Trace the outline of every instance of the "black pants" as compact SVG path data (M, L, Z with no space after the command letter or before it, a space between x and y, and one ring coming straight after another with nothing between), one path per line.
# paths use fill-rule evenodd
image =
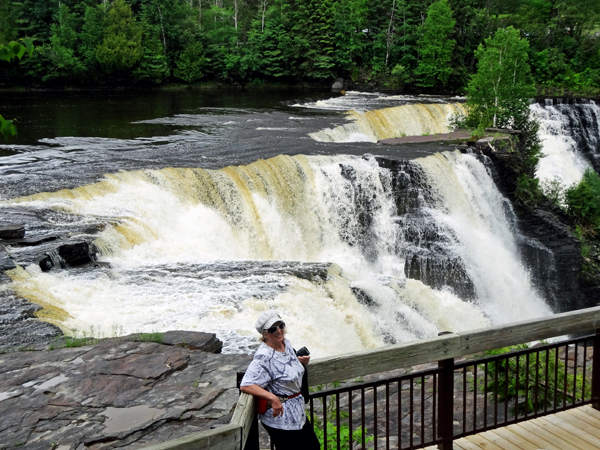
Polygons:
M264 427L267 431L276 449L277 450L320 450L320 444L316 436L312 425L308 419L301 430L284 430L273 428L263 424Z

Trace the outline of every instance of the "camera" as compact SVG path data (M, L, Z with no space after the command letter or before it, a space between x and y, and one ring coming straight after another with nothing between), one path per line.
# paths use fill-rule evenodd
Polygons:
M310 355L310 354L309 350L305 347L303 347L296 351L296 355L299 356L306 356Z

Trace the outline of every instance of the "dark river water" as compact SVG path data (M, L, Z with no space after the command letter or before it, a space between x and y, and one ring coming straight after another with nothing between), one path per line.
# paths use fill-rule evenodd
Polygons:
M435 151L440 147L413 146L402 149L378 146L371 143L319 143L306 135L311 132L345 123L344 110L392 106L424 100L406 97L383 100L376 96L349 95L347 99L329 92L267 91L210 91L184 90L167 92L48 92L3 94L0 112L6 119L17 119L19 137L0 143L0 198L4 199L39 192L70 188L95 181L104 174L122 170L153 169L167 167L199 167L212 169L248 163L282 154L373 154L411 158Z

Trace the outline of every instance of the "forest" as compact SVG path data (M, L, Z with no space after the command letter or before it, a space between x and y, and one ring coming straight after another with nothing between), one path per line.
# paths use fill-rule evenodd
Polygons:
M0 45L23 39L34 43L35 52L19 61L0 62L0 85L49 88L135 85L143 86L221 82L234 85L301 84L328 85L338 76L355 85L412 92L462 93L477 69L476 49L500 28L514 27L528 42L527 55L539 95L572 93L591 96L600 93L600 1L593 0L330 0L0 0Z

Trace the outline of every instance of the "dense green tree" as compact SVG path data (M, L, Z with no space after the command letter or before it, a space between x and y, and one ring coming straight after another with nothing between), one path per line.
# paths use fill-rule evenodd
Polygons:
M257 74L264 78L269 79L291 78L293 76L292 67L294 59L291 53L294 48L291 35L288 29L285 25L282 17L278 10L273 12L266 18L263 29L262 15L259 20L254 22L254 28L249 32L247 58L254 61Z
M188 83L194 82L202 78L206 73L208 66L208 61L205 55L204 47L202 42L190 42L180 54L176 60L176 67L174 71L174 76Z
M0 44L0 61L10 62L15 59L21 60L22 57L27 54L31 56L34 50L33 44L31 40L23 40L19 41L12 41L6 44ZM4 137L6 139L17 134L17 129L14 120L7 120L0 114L0 132Z
M170 74L170 70L168 58L166 54L164 44L160 37L161 35L159 27L151 25L142 21L143 34L142 45L142 56L139 63L133 73L135 81L149 82L159 84L168 78Z
M82 63L85 66L88 77L95 78L98 76L98 61L96 57L97 48L102 44L104 38L106 11L102 5L96 6L89 6L85 8L79 47L79 52Z
M335 75L334 69L335 65L334 42L335 31L334 24L334 0L296 0L292 18L296 56L302 76L316 79L325 78L330 78Z
M368 4L367 0L342 0L337 3L335 10L334 26L335 38L335 65L343 71L357 72L359 66L364 63L364 54L368 44L365 31L368 9Z
M115 71L123 71L132 67L139 61L142 55L142 48L141 44L142 34L142 29L138 25L132 13L131 7L122 0L114 0L110 7L107 16L103 43L97 48L97 58L102 68L108 73Z
M476 51L477 63L477 72L469 84L467 90L467 105L469 109L469 122L474 126L491 126L505 128L517 127L525 118L529 117L529 99L536 94L528 62L528 43L526 39L522 39L518 30L511 27L505 29L499 29L494 36L485 40L485 45L481 44Z
M58 9L57 20L52 26L52 35L50 38L50 45L46 48L47 54L51 60L52 66L44 77L45 81L57 78L79 77L86 69L78 57L79 35L78 29L79 23L79 19L76 13L72 12L66 4L61 4Z
M431 4L427 12L427 17L423 25L421 37L419 41L420 49L420 59L415 73L418 77L420 86L430 87L435 85L439 82L446 84L452 72L451 62L453 50L456 42L452 37L454 31L455 21L452 17L452 11L447 0L439 0Z

